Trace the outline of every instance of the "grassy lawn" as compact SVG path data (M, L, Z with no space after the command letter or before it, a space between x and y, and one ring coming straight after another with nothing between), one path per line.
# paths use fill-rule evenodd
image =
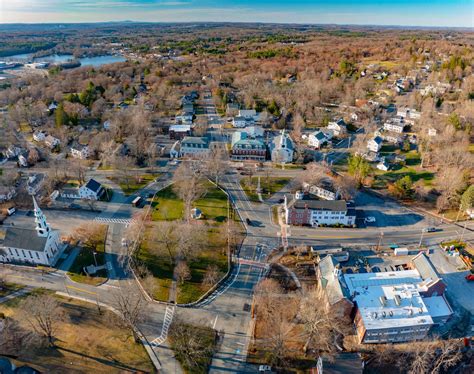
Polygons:
M196 207L200 209L204 215L207 220L212 220L218 222L222 222L226 221L227 217L227 195L219 188L210 182L207 182L206 185L207 189L207 193L200 199L196 201Z
M115 317L111 312L102 309L100 314L95 305L65 298L58 298L65 319L58 325L56 337L57 348L39 345L26 349L19 349L15 352L16 362L20 365L28 365L44 373L113 373L136 372L154 372L154 368L143 346L136 343L130 333L117 327L113 322ZM20 316L18 298L6 304L0 305L0 309L6 316L14 319L25 329L31 331L31 326Z
M169 294L173 276L173 268L170 262L168 255L162 251L153 250L158 246L151 241L147 232L146 236L147 238L142 245L137 254L137 259L149 269L155 278L155 291L153 296L156 300L168 302Z
M209 265L215 265L219 268L221 273L224 274L227 270L227 256L223 250L226 244L226 240L222 238L218 230L210 229L208 233L208 246L205 250L201 251L197 257L188 263L188 265L191 271L191 279L186 281L182 284L178 284L177 301L179 303L189 303L198 300L200 296L207 292L209 288L204 286L202 283L206 270Z
M69 181L68 179L64 185L65 188L76 188L80 187L80 182L78 180L70 179Z
M23 122L24 123L20 123L19 128L20 132L25 133L31 133L33 130L31 126L27 123Z
M174 220L183 218L184 206L183 202L180 200L173 190L173 186L171 185L157 193L153 202L152 203L152 220L156 221L159 220Z
M114 176L106 177L109 179L118 184L124 193L125 195L129 195L133 194L139 190L143 188L151 182L155 180L159 175L155 174L145 173L147 174L142 174L135 177L130 177L128 183L126 179Z
M107 277L107 270L103 269L98 271L92 276L87 275L84 271L84 267L91 265L95 265L94 255L92 250L88 248L81 248L80 252L77 256L68 272L68 276L75 282L96 285L100 284L106 281ZM103 235L104 239L102 243L97 247L95 256L98 266L105 265L105 242L107 225L101 225L103 229Z
M421 159L419 154L415 151L410 151L401 153L406 157L406 162L405 166L400 165L396 165L390 170L386 172L376 169L375 169L375 182L373 187L376 188L382 189L387 187L388 183L393 183L397 180L407 175L415 182L422 180L426 188L431 186L435 176L433 172L427 171L420 168Z
M210 226L208 233L208 246L197 254L196 257L188 262L191 273L191 279L177 285L177 303L189 303L197 300L209 289L202 284L206 270L209 265L216 265L224 275L227 270L226 240L222 236L217 228ZM168 301L171 283L172 283L174 266L170 262L169 256L165 249L160 248L157 243L153 242L150 235L148 235L142 246L137 254L137 259L149 269L155 278L156 285L154 294L154 298L161 301ZM150 226L149 230L154 229Z
M281 165L273 165L271 166L275 169L294 170L298 170L305 169L305 166L301 164L285 164L283 168L282 167Z
M275 177L260 177L260 183L262 191L262 197L265 199L271 197L272 195L280 190L287 184L291 181L291 178ZM242 188L245 192L250 200L255 202L259 202L259 201L256 189L258 184L258 177L252 177L250 182L248 178L244 178L240 181Z
M173 189L173 185L171 185L157 193L155 199L152 203L152 220L174 220L183 218L184 210L184 205L183 203L176 194ZM206 182L207 192L202 198L196 201L195 206L201 210L208 221L222 222L226 221L227 213L227 196L222 190L218 188L210 182Z
M172 325L170 330L169 337L171 348L174 351L176 358L183 368L186 373L193 374L203 374L207 373L212 360L212 357L216 347L215 331L210 326L198 326L185 323L179 322L179 326ZM191 359L185 355L188 350L186 348L187 342L182 336L192 336L197 337L201 350L207 354L205 355L201 355L195 359ZM194 362L190 366L189 362ZM177 333L178 329L181 333Z

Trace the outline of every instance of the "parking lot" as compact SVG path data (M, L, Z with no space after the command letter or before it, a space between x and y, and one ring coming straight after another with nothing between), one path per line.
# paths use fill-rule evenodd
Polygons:
M433 218L427 218L400 205L391 201L384 200L374 195L364 192L360 192L355 199L356 207L357 207L363 210L363 216L360 218L373 217L376 222L366 222L362 219L358 222L369 227L389 227L412 226L418 227L421 229L428 226L433 226L435 227L441 223Z

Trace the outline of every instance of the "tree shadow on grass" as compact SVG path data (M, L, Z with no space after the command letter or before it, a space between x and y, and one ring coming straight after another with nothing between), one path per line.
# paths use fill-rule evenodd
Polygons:
M125 370L135 372L139 372L140 370L116 360L110 360L98 357L96 357L80 352L74 351L74 350L63 347L57 347L57 350L66 352L92 360L104 365L109 366L123 370Z

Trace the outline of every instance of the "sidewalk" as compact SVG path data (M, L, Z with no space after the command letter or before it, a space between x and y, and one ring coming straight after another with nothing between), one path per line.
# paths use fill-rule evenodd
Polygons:
M0 304L4 303L10 300L15 298L26 294L32 291L34 287L30 287L28 286L12 293L1 298L0 299Z

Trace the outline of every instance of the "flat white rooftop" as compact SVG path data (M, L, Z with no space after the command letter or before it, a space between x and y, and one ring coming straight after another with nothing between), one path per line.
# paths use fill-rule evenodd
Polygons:
M387 329L399 329L404 327L425 326L428 328L433 325L433 321L423 299L420 295L417 286L422 280L416 270L409 270L405 271L371 273L349 274L343 275L353 299L356 303L365 327L368 330Z

